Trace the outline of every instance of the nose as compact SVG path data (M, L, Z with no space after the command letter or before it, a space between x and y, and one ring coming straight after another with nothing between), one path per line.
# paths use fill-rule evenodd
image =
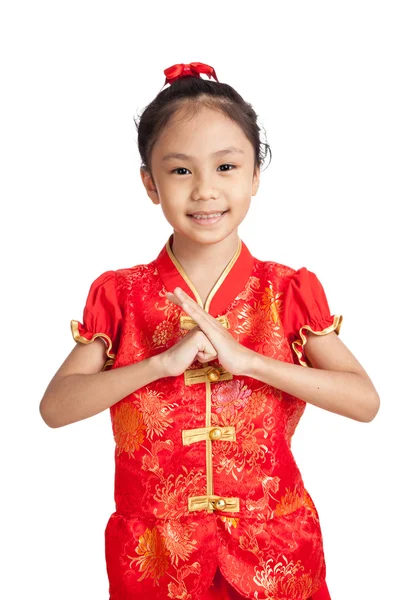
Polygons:
M197 179L193 189L192 195L192 199L196 201L203 200L208 200L218 198L219 195L217 191L212 185L212 179L209 177L203 177Z

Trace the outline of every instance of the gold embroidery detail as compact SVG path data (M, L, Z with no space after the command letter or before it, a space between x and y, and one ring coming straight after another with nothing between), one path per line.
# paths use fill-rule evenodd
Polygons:
M233 267L241 253L242 247L242 242L239 237L237 249L233 256L212 288L206 300L204 306L200 296L195 287L185 272L182 266L173 253L170 242L173 236L172 234L166 244L166 249L169 256L174 265L193 293L197 302L205 311L209 313L211 301ZM205 382L206 388L206 415L205 424L206 428L210 428L211 424L211 383L207 375L210 369L206 363L203 369L185 371L184 376L185 384ZM209 502L209 498L220 498L213 496L212 448L212 439L205 439L206 447L206 483L207 499L205 508L208 512L212 512L214 508ZM218 381L228 380L233 379L233 375L225 370L220 370L220 376ZM190 328L193 321L190 317L181 319L181 324ZM222 317L221 323L225 326L230 323ZM217 319L221 320L221 316ZM210 368L215 370L215 367Z
M156 527L152 529L146 528L145 532L139 537L138 544L134 551L140 556L134 557L127 555L131 561L129 566L132 568L132 563L137 562L139 567L139 571L143 573L137 580L141 581L145 578L149 577L154 579L156 584L158 584L158 579L164 576L169 566L169 560L170 554L166 547L165 540Z
M239 523L239 518L225 516L221 516L221 520L227 524L226 527L228 530L229 531L232 526L236 529Z
M276 506L274 512L275 517L281 516L292 513L300 507L304 505L304 492L299 494L297 490L293 491L286 487L286 494L282 497L281 497L279 502Z
M298 357L300 364L308 368L310 365L302 359L303 349L304 345L306 344L307 338L303 331L304 330L308 330L317 335L324 335L334 331L339 334L343 319L343 315L334 315L334 319L333 324L326 328L320 331L314 331L309 325L305 325L300 328L299 333L302 340L298 339L292 342L292 347L296 353ZM300 346L299 350L296 345Z
M197 326L197 322L191 317L187 315L181 315L180 318L180 328L183 330L189 330ZM230 327L229 321L226 315L222 315L215 318L226 328L229 329Z
M240 499L236 497L222 497L211 494L203 496L188 497L188 510L191 512L201 510L206 510L210 512L217 510L224 512L238 512L240 509Z
M236 435L235 428L231 426L221 427L214 427L205 427L186 430L182 430L182 439L183 445L189 445L196 442L205 440L209 440L216 441L214 440L229 441L236 441ZM219 430L220 434L219 437L214 434Z
M213 485L212 452L212 442L209 438L205 440L206 448L206 492L208 496L213 495ZM206 389L206 427L209 428L211 427L211 383L207 377L205 381ZM211 511L208 507L208 513L212 512L212 508Z
M223 367L212 367L208 366L203 368L186 370L184 373L184 381L186 385L190 385L198 383L221 381L232 380L234 376L230 372L225 370ZM213 371L218 370L219 376L217 380L211 380L209 374Z
M115 354L111 352L112 346L112 340L107 334L103 333L98 333L94 334L91 340L89 340L83 336L79 335L78 321L74 320L70 320L70 325L72 334L75 341L85 344L90 344L98 337L104 338L107 342L106 352L108 359L103 366L102 371L107 367L113 365L115 361Z

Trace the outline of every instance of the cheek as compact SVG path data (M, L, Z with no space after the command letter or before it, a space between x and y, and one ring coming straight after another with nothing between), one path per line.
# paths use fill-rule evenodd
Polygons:
M245 185L241 185L243 186L238 186L231 190L231 191L228 195L230 205L234 209L241 210L245 210L249 207L251 200L252 194L252 190L248 188L249 187Z

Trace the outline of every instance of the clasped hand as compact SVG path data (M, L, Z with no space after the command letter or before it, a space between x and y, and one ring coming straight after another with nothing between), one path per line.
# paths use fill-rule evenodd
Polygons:
M198 327L206 337L213 348L207 348L209 356L208 360L217 358L224 369L235 375L245 374L251 359L252 351L237 342L222 324L218 320L213 317L178 286L173 293L167 292L167 296L170 301L179 306L196 322ZM196 358L201 362L205 362L203 353ZM215 351L213 356L212 350Z

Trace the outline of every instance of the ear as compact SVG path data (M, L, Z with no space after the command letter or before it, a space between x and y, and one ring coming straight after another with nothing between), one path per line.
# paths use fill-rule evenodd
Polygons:
M253 176L252 189L252 196L255 196L258 190L260 182L260 167L256 165Z
M140 167L140 173L144 187L145 187L147 194L154 204L160 204L160 202L157 189L151 173L148 169L144 167Z

